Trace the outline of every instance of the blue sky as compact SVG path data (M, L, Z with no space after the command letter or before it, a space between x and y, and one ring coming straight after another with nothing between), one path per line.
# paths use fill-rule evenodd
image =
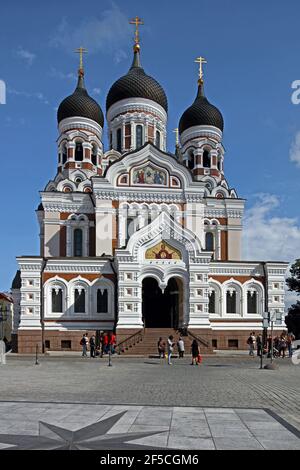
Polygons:
M146 25L141 28L142 63L147 73L155 77L164 87L169 100L169 129L168 148L173 151L174 137L172 131L177 125L182 112L193 102L196 93L197 67L194 58L202 54L209 62L205 67L205 88L208 99L220 108L225 120L224 143L226 149L225 170L228 181L247 202L246 226L251 220L251 230L248 234L245 256L284 259L300 256L299 198L300 156L300 137L290 157L291 149L300 129L300 107L291 103L291 83L300 78L300 43L299 28L300 4L297 0L281 1L200 0L178 1L95 0L43 2L28 0L9 2L0 7L0 78L7 83L7 105L0 105L1 164L2 178L0 189L0 200L2 217L0 242L0 291L8 289L16 268L15 255L38 254L39 247L38 236L39 231L34 210L39 202L39 194L49 179L55 176L57 159L56 144L57 133L56 110L61 100L74 90L78 63L74 48L84 45L90 52L85 58L86 84L91 95L98 100L104 111L107 92L114 81L128 70L132 59L132 45L133 31L127 20L136 15L142 17ZM267 246L269 224L273 235L272 246ZM257 220L257 232L252 230ZM274 226L278 238L274 240Z

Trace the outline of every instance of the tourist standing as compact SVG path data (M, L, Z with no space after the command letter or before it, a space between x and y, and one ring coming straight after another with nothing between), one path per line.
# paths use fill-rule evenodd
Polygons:
M247 343L249 347L249 355L252 357L254 357L255 341L255 333L253 332L251 332L249 337L248 338Z
M165 356L165 351L166 345L162 337L160 337L158 341L157 346L158 350L159 358L164 358Z
M280 337L279 344L279 357L285 358L287 346L287 339L285 333L282 333ZM282 357L281 355L282 353Z
M287 344L289 356L290 359L292 357L293 353L292 348L293 350L293 342L295 339L295 337L293 333L292 332L288 333L287 338Z
M96 346L95 337L96 336L92 335L89 341L90 349L90 356L91 358L95 358L95 352Z
M168 339L167 345L168 349L168 364L171 365L172 365L171 359L175 343L173 341L173 337L171 334Z
M185 347L183 338L180 335L178 342L177 341L177 346L179 354L179 358L183 358L184 357Z
M198 359L200 355L200 349L198 343L196 339L194 339L191 346L192 361L191 365L198 365L199 362Z
M80 342L80 344L82 347L82 357L87 357L87 351L88 339L87 334L88 333L84 334Z
M108 353L109 345L109 337L107 332L105 332L103 336L103 353L106 354Z
M112 331L109 338L109 349L112 354L116 353L115 352L116 342L116 336Z
M257 335L256 340L257 356L259 356L259 357L263 354L262 347L262 337L261 335Z

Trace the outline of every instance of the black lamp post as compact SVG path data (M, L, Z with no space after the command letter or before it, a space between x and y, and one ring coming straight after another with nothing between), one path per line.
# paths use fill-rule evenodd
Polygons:
M2 304L1 306L0 304L0 314L1 332L1 337L0 339L3 340L4 334L4 330L3 323L7 321L8 317L9 310L8 307Z

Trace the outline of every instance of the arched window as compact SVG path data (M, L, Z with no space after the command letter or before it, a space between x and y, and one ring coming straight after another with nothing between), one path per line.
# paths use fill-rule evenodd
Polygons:
M143 127L141 125L137 125L136 128L136 148L138 148L142 146L143 144Z
M217 166L218 170L221 171L221 159L218 159Z
M83 159L83 146L81 142L76 142L75 153L75 161L82 161Z
M85 313L85 290L83 289L75 289L74 296L74 312L77 313Z
M254 291L248 291L247 294L247 312L250 313L258 313L257 310L257 292L253 290Z
M67 161L67 148L65 144L64 144L62 148L62 164L65 164Z
M226 309L227 313L237 313L237 298L236 291L232 290L231 291L227 291L226 296Z
M205 242L206 250L209 251L214 251L214 237L213 233L209 232L207 232L205 236Z
M117 151L121 153L122 151L122 129L120 128L118 129L117 130Z
M156 131L156 135L155 142L156 147L160 148L161 144L161 135L159 131Z
M60 289L52 289L52 312L55 313L62 313L63 308L62 305L62 290Z
M209 313L215 313L216 311L216 307L215 303L216 298L215 291L212 291L209 296Z
M92 161L93 165L95 165L96 167L97 163L97 146L95 145L93 145L92 150Z
M108 293L107 289L98 289L97 292L97 313L107 313L108 311Z
M204 150L203 155L203 167L206 168L210 168L211 166L210 156L208 151L206 150Z
M83 254L83 234L82 229L78 229L78 228L74 230L74 252L74 256L82 256Z
M131 236L134 232L135 217L129 217L127 218L126 235L126 240L128 241Z

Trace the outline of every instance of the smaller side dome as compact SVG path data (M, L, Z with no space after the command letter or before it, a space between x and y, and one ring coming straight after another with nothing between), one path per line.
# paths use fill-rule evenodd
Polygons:
M204 92L204 88L203 81L199 80L198 90L196 98L194 102L183 114L180 119L179 124L179 133L182 134L185 130L194 126L213 126L223 131L224 125L223 117L219 109L210 103L205 96Z
M73 94L64 99L61 103L58 109L57 114L57 119L59 124L63 119L77 116L87 118L92 120L96 122L103 128L104 124L104 116L102 110L100 106L94 99L90 97L85 87L84 80L84 74L83 69L79 69L78 76L78 81L77 86Z

